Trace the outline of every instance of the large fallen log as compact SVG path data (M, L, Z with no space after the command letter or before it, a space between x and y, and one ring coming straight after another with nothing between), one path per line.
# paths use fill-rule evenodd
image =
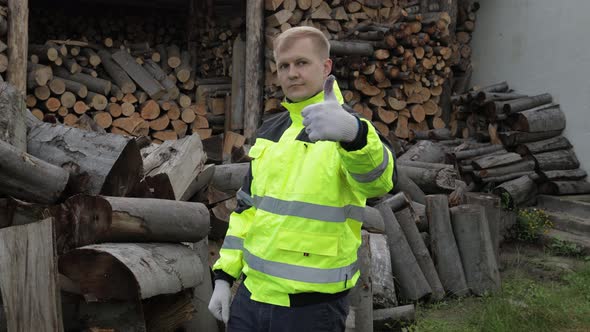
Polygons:
M453 229L461 257L462 262L468 287L476 295L482 295L499 290L500 286L500 276L492 245L487 223L484 207L477 205L469 205L467 204L454 207L450 209Z
M435 268L431 257L422 237L421 236L416 224L418 219L410 207L408 207L395 213L395 215L403 232L422 271L432 290L431 299L438 301L442 300L445 296L445 292Z
M425 202L425 194L422 190L408 175L404 170L398 168L397 173L397 181L394 185L394 190L397 192L402 192L408 195L411 200L424 204Z
M206 155L203 151L201 140L198 135L193 134L182 139L178 140L164 142L144 159L144 164L145 180L150 188L170 187L176 200L180 200L183 197L190 197L195 193L194 188L191 188L191 183L196 179L198 174L202 171L206 160Z
M209 210L201 203L154 199L76 195L65 202L57 222L58 237L57 241L60 252L90 244L109 242L196 242L204 238L209 233Z
M387 308L374 310L373 315L374 326L376 331L385 331L391 329L391 326L395 326L396 323L403 322L411 322L415 320L415 308L414 304L408 304L410 305L405 305L391 308Z
M163 294L174 294L186 289L193 288L201 282L204 271L197 253L185 246L180 244L148 243L144 244L126 243L109 243L105 244L91 245L76 249L60 256L59 261L60 272L73 281L79 284L83 294L101 301L144 299Z
M524 111L518 114L517 119L512 126L513 130L528 132L542 132L564 130L566 123L565 115L558 105L555 107L538 110Z
M510 208L515 208L513 207L528 205L534 202L538 191L536 183L528 176L525 175L516 179L503 183L492 190L492 193L500 197L503 206Z
M453 191L456 186L455 181L459 178L457 173L455 170L446 168L436 169L429 169L407 166L397 165L398 172L406 174L424 193L430 194L443 193L445 192L449 193Z
M68 182L69 176L68 172L62 168L49 163L31 155L16 147L0 140L0 194L9 195L27 201L41 203L54 203L61 198Z
M142 162L139 149L134 139L114 134L103 134L91 132L56 124L44 123L38 123L29 128L27 149L30 154L51 164L62 167L70 172L70 189L72 193L84 193L92 195L102 194L116 196L125 196L139 180L141 174Z
M378 308L386 308L394 306L397 306L397 300L391 264L391 259L386 237L382 234L369 233L370 237L369 241L370 247L370 261L373 295L373 307ZM374 210L378 212L375 208Z
M0 230L0 285L2 292L3 309L6 313L8 331L24 332L29 331L63 331L62 315L55 249L53 219L49 218L42 221L19 226L8 227Z
M391 257L392 271L397 280L402 297L411 300L417 300L425 296L430 294L432 290L419 266L410 246L407 241L401 228L391 208L385 201L374 206L379 210L383 217L385 224L385 229Z
M2 110L0 113L0 140L6 142L21 151L26 151L26 147L27 129L25 123L25 118L26 106L25 106L22 94L18 92L14 86L5 82L0 82L0 109Z
M468 292L463 266L451 224L451 220L448 205L448 199L446 195L428 195L426 198L426 212L429 225L432 257L440 279L445 290L450 293L457 296L465 296Z

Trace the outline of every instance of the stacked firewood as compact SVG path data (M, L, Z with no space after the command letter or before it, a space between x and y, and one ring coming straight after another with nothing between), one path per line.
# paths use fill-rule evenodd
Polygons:
M79 16L74 25L67 19L51 21L47 30L38 30L37 23L43 25L43 20L35 20L32 29L42 36L33 35L29 50L30 57L29 66L27 105L38 119L53 120L72 126L80 126L82 115L87 114L101 127L112 133L135 136L149 136L156 142L172 140L196 133L205 138L224 131L224 115L230 104L231 79L227 77L201 79L217 73L229 76L231 61L227 61L235 35L232 30L224 29L218 33L216 29L205 30L213 36L210 40L202 36L201 48L184 46L178 23L171 25L172 18L160 24L147 19L106 15L100 19ZM204 49L212 56L211 65L207 65L207 57L200 53L204 60L198 59L197 52ZM223 70L218 70L219 62L224 64ZM54 22L64 22L63 26Z
M274 111L278 109L282 93L276 83L276 67L272 55L273 40L279 33L292 26L314 26L323 31L331 45L331 54L334 60L333 72L338 78L345 100L356 112L372 121L382 134L407 139L411 129L424 130L447 127L441 106L444 92L443 86L452 72L451 67L459 62L462 52L464 56L463 64L469 61L468 45L455 42L456 11L436 1L347 1L294 1L266 1L266 48L265 111ZM461 30L468 24L462 21ZM446 93L450 96L450 85Z
M2 104L7 106L1 119L2 136L14 139L10 141L1 140L0 205L2 247L0 251L0 263L2 271L12 271L15 277L1 280L9 330L20 330L11 324L28 323L26 330L41 330L48 326L34 326L38 314L30 303L38 303L46 317L56 317L55 323L61 326L62 306L65 328L69 330L117 329L127 325L138 331L172 331L184 325L189 330L211 330L217 325L198 298L207 298L211 293L206 237L209 232L209 210L203 203L190 201L209 181L201 139L195 135L157 145L151 145L140 153L140 147L149 142L125 136L106 133L89 119L88 131L40 121L24 109L15 89L3 82ZM22 289L36 298L23 296ZM31 275L18 275L29 271L36 271ZM58 259L54 261L53 252L57 253ZM64 302L60 304L60 289ZM16 143L24 139L24 146Z
M8 68L7 43L8 21L8 13L6 3L0 3L0 80L5 81L6 76L6 72Z
M461 94L468 89L472 73L471 56L472 50L470 44L472 38L472 34L475 28L476 12L479 8L479 3L466 0L459 0L458 7L455 39L456 41L453 45L453 58L458 60L453 67L453 92Z
M534 201L537 193L552 194L580 194L590 192L590 183L582 181L587 175L582 169L570 142L561 134L565 128L565 115L559 106L548 93L531 96L516 93L510 90L505 81L487 87L476 89L454 97L456 108L453 114L454 120L451 126L454 134L462 136L474 136L481 140L493 143L481 143L475 150L455 153L454 158L460 171L467 182L473 182L483 190L492 189L507 198L509 205L526 205Z

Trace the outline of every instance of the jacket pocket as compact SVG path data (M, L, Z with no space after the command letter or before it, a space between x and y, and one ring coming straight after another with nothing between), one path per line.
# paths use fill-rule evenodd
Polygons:
M338 255L339 241L339 236L335 234L334 235L322 233L316 233L293 231L282 230L278 232L276 239L278 249L290 251L299 252L306 254L311 254L327 256L331 256L333 257Z

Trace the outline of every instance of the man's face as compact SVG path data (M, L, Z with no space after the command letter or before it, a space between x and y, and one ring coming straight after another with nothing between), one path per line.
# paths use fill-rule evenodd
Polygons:
M311 39L307 38L303 38L297 40L290 45L283 47L276 55L277 70L279 83L286 97L293 102L299 102L315 95L323 89L323 84L331 69L332 61L329 59L322 59Z

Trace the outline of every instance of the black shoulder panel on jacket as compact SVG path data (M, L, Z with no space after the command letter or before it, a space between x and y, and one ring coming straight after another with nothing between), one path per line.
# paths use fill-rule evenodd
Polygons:
M263 138L274 142L278 142L284 132L291 126L292 122L288 112L281 112L265 120L262 124L257 133L257 138Z

